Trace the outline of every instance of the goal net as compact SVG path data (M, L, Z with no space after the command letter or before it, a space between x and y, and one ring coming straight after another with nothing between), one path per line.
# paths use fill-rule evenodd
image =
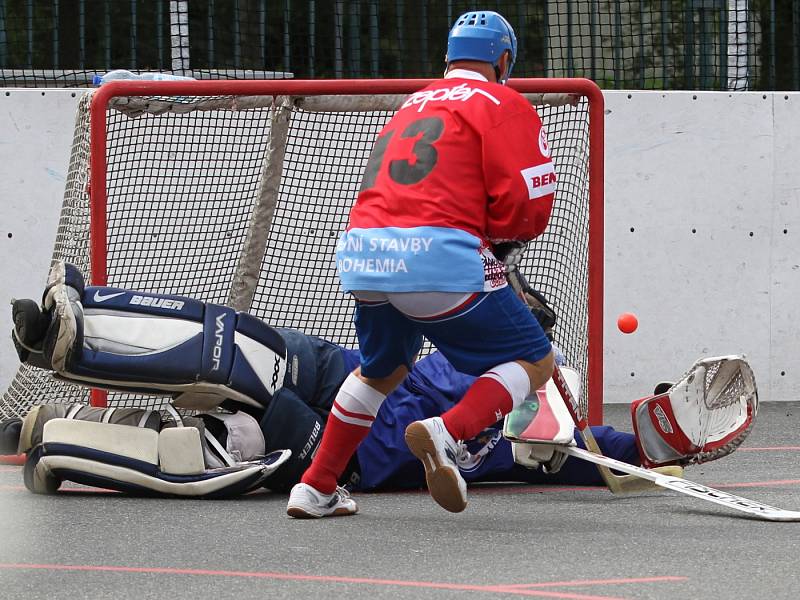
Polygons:
M344 228L376 135L407 95L426 84L421 80L265 81L114 82L89 93L80 101L69 169L53 257L77 265L92 284L184 295L245 310L274 326L296 328L350 348L358 345L351 323L352 301L340 292L334 257L336 242ZM559 315L554 338L570 363L585 375L581 402L594 423L602 420L602 168L603 105L601 92L587 80L523 79L510 83L536 105L548 134L558 178L554 212L546 232L531 244L521 269L533 286L545 294ZM55 380L50 374L22 365L0 402L0 418L26 414L36 403L90 401L89 391ZM158 406L164 399L109 392L107 403L118 406Z

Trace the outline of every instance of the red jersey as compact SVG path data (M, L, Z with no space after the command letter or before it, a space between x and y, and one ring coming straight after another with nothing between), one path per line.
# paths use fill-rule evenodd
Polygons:
M544 232L551 211L556 179L540 118L530 103L513 89L486 81L471 71L457 71L410 96L379 135L364 174L357 202L351 212L348 230L340 241L337 258L345 289L371 289L389 291L480 291L505 285L501 267L491 254L490 243L507 240L530 240Z

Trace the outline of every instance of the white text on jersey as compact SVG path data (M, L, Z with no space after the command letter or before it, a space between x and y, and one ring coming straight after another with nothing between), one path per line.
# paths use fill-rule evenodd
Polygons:
M433 240L433 237L412 237L407 239L399 238L368 238L368 250L372 252L380 251L381 252L409 252L416 254L429 251ZM346 240L340 240L337 244L337 250L340 251L346 250L360 252L364 251L364 238L360 237L353 237Z
M418 113L424 109L428 102L453 101L460 101L465 102L478 94L488 99L496 105L500 105L500 101L489 93L479 88L471 88L467 83L463 83L451 88L443 88L435 90L426 90L414 93L405 101L401 108L405 108L411 106L419 104Z
M557 179L552 162L548 162L540 165L521 170L521 174L527 186L529 195L529 199L536 199L554 193Z

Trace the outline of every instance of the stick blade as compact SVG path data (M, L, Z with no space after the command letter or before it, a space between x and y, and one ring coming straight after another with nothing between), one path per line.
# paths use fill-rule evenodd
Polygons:
M727 507L747 514L759 520L782 522L800 522L800 511L786 510L768 505L719 490L678 477L665 474L655 470L650 470L625 463L575 447L564 448L566 453L572 456L583 459L598 465L626 473L632 476L647 480L660 487Z
M616 490L612 490L613 493L621 494L632 493L643 493L661 489L656 482L631 475L616 475L612 473L611 475L616 481L618 485ZM672 465L674 466L666 466L658 467L651 470L666 476L676 478L683 478L683 467Z

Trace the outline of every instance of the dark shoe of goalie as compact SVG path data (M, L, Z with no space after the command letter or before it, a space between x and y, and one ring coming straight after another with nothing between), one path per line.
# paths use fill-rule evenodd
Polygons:
M18 418L10 418L0 421L0 455L12 455L16 454L19 443L20 434L22 426L22 420Z
M14 300L12 307L12 317L14 324L12 338L20 360L33 366L58 372L64 371L72 362L80 357L83 343L83 311L81 300L84 289L84 279L77 267L57 260L51 268L48 279L48 284L44 292L41 309L32 299Z

